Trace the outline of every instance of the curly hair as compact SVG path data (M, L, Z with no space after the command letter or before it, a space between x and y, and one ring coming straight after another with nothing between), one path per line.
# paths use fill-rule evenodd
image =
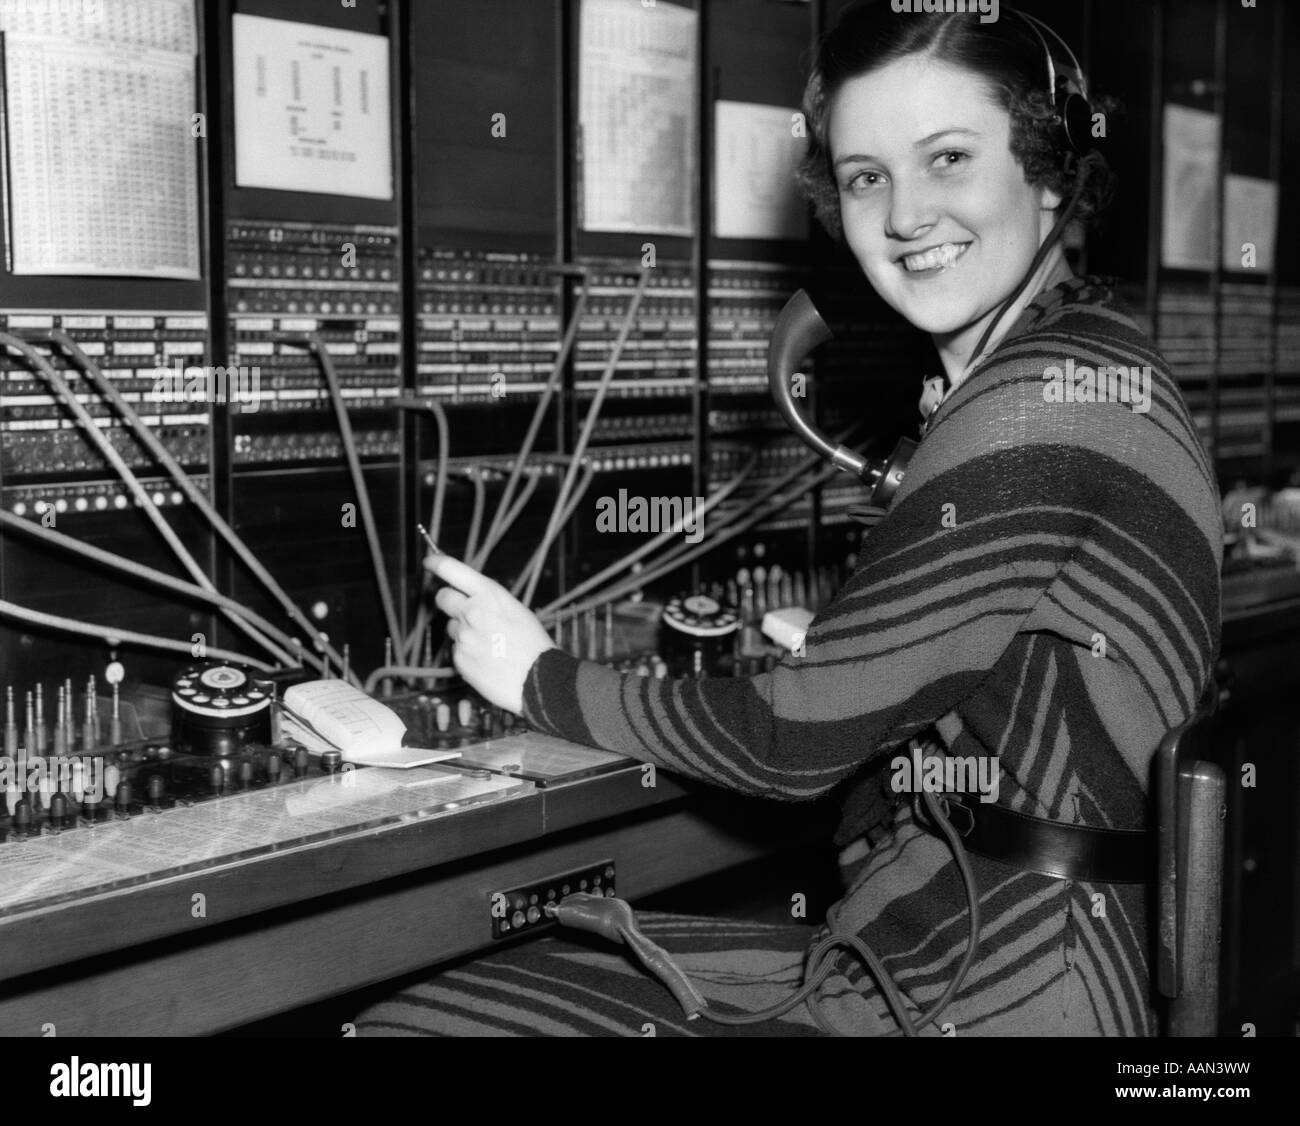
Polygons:
M1023 18L1009 18L987 23L966 16L940 13L906 15L893 12L882 0L867 0L846 9L834 28L823 39L804 93L803 111L808 124L808 145L796 178L822 226L836 240L843 240L838 187L834 176L829 142L830 104L846 82L906 56L921 53L975 73L986 82L1011 119L1010 149L1032 186L1048 188L1067 199L1080 188L1073 218L1092 223L1113 197L1115 178L1104 159L1095 152L1080 161L1065 141L1054 107L1046 89L1047 69L1042 42ZM1090 96L1094 108L1109 112L1119 109L1117 101ZM1011 9L1003 2L1000 10L1005 16Z

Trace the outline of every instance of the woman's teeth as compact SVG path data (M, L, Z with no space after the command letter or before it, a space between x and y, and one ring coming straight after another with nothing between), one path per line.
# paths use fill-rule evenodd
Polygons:
M905 269L909 272L916 272L938 268L947 268L957 261L965 252L970 244L945 243L926 252L907 256L902 259Z

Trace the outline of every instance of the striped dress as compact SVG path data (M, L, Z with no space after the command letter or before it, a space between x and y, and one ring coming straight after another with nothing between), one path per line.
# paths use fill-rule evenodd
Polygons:
M1168 367L1102 279L1074 277L1036 297L993 352L936 410L888 515L865 535L857 569L811 625L803 653L752 679L656 680L620 674L553 649L537 660L525 687L525 717L544 732L628 755L742 793L786 800L815 799L915 738L936 741L950 756L997 756L1000 805L1043 818L1099 828L1145 828L1148 767L1161 736L1190 715L1210 676L1219 645L1220 514L1214 473ZM983 920L979 953L962 988L940 1019L958 1035L1152 1035L1156 1028L1148 970L1148 889L1050 878L972 855ZM373 1006L358 1018L359 1031L378 1033L632 1035L897 1034L897 1027L868 971L846 952L820 988L815 1013L805 1004L771 1023L736 1028L685 1020L668 993L619 949L567 932L478 959ZM895 805L890 832L872 849L821 930L669 915L642 915L644 932L675 955L712 1003L730 1012L757 1011L779 1002L799 986L810 944L829 930L859 935L881 958L915 1017L943 994L967 947L966 894L947 844L918 825L908 802ZM1150 369L1149 406L1117 401L1045 377L1112 365Z

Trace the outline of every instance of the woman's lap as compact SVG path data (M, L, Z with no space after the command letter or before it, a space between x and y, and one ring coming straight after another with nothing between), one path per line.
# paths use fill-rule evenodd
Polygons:
M667 988L647 973L629 950L586 935L564 933L514 945L436 975L364 1010L355 1020L359 1035L529 1036L793 1036L822 1034L802 1005L782 1018L753 1025L727 1026L700 1019L688 1021ZM637 919L646 936L669 952L710 1003L728 1012L755 1012L786 1000L800 986L807 947L816 932L811 927L766 925L733 920L642 912Z
M898 1028L872 978L854 954L842 948L818 993L816 1017L803 1003L779 1019L751 1025L719 1025L702 1018L688 1022L672 996L626 949L589 935L561 930L541 940L510 946L445 972L367 1009L355 1022L362 1034L626 1036L653 1035L721 1036L818 1035L829 1029L857 1036L897 1035ZM1145 962L1145 899L1142 887L1081 884L1018 871L1000 863L973 857L982 915L978 957L956 998L921 1035L1149 1036L1155 1029ZM872 852L846 898L831 910L829 922L838 932L864 937L897 982L912 1020L935 1004L956 974L970 938L966 895L946 845L901 818L892 839ZM827 929L645 912L638 915L641 927L693 981L713 1007L732 1013L758 1012L786 1001L802 985L809 948Z

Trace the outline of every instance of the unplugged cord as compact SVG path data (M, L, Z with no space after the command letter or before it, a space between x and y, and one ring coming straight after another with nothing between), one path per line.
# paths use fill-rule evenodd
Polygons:
M632 566L646 555L683 530L686 519L684 514L681 519L652 539L562 595L538 612L539 616L553 613L622 571ZM754 453L744 467L729 481L706 500L695 513L697 524L714 508L732 494L752 472L758 462L758 454Z
M463 471L473 487L474 498L471 519L462 558L467 561L476 557L478 549L478 542L486 506L486 483L485 474L480 470L472 467Z
M651 561L642 572L617 582L581 604L575 612L581 613L614 600L665 575L721 545L831 477L825 466L816 478L799 486L792 496L785 496L761 509L756 509L803 474L816 468L822 459L816 455L809 455L798 464L762 488L752 497L747 497L744 506L726 514L711 527L709 536L697 545L678 544ZM555 600L539 612L539 617L550 618L559 613L581 592L591 589L599 578L625 569L666 538L663 534L613 564L598 576L586 580L578 587ZM748 465L713 498L709 498L705 507L719 502L747 476L750 469ZM835 438L836 443L845 441L857 426L842 430ZM730 530L746 511L751 514L739 530Z
M556 526L560 527L567 523L585 496L594 479L595 469L590 465L585 468L582 478L573 491L564 509L559 515ZM549 540L544 539L537 547L512 586L511 595L518 597L530 574L539 574L543 568L545 557L550 545Z
M105 567L225 611L230 614L242 616L279 643L283 648L268 643L268 652L286 666L296 663L288 651L298 647L300 657L318 670L322 666L319 659L302 652L295 640L261 616L230 598L176 578L119 555L80 541L57 531L19 517L0 509L0 525L16 532L36 538Z
M494 543L506 532L501 523L506 519L507 507L512 501L527 459L531 454L543 421L560 383L564 369L575 344L588 299L590 287L584 284L580 290L565 333L543 390L536 405L522 444L516 454L510 475L504 488L488 532L488 542ZM585 281L587 274L586 268L578 268L579 274Z
M196 583L209 592L216 593L215 586L182 542L134 473L53 365L26 340L6 332L0 332L0 344L18 352L50 386L55 395L70 412L93 446L118 475L151 522ZM231 615L230 621L259 645L270 646L270 641L241 616Z
M343 397L337 373L326 343L318 332L306 334L306 346L315 358L325 379L341 437L345 456L356 494L388 633L394 646L401 646L403 639L388 578L385 561L371 504L368 487L365 480L346 403ZM300 343L291 339L288 343Z
M577 615L618 599L669 574L704 554L719 547L747 531L756 524L767 519L794 500L817 487L840 471L836 466L826 466L811 479L800 484L791 495L771 502L754 512L738 523L728 526L711 537L685 551L682 545L652 563L645 571L629 577L602 591L596 596L578 604L565 607L544 616L544 620L566 612Z
M475 558L469 561L471 566L481 571L497 545L513 526L541 483L542 476L540 472L530 470L527 474L527 480L514 503L494 530L489 528L489 533L477 551Z
M672 960L669 954L641 933L631 908L624 900L579 892L568 896L557 905L547 904L546 913L563 925L599 934L611 941L629 946L649 971L668 987L691 1020L700 1014L708 1015L707 1002L690 979Z
M400 397L393 402L399 409L428 412L434 419L438 435L437 459L431 512L426 528L436 543L440 537L447 484L450 452L449 426L446 412L442 405L432 399L425 401L413 398ZM416 659L426 626L430 618L427 600L433 584L433 577L425 571L422 576L416 622L406 638L399 655L410 662Z
M0 600L0 615L34 626L101 639L113 645L133 644L192 656L192 643L111 627L100 626L29 609L5 600ZM263 671L274 671L274 666L242 654L220 648L209 648L205 651L209 657L245 665Z
M346 663L342 656L288 595L242 540L216 511L211 503L158 438L97 365L65 331L55 331L39 338L61 349L78 367L99 393L118 413L135 437L165 470L185 496L205 518L210 526L273 597L285 612L312 640L318 649L342 668ZM361 683L355 673L350 673L350 679L356 684Z
M381 680L389 678L400 678L416 680L424 680L449 678L456 675L455 670L435 667L425 667L417 665L383 665L373 670L367 677L362 689L368 696L373 693Z
M616 374L619 361L636 322L638 313L649 283L650 270L642 270L632 294L618 334L603 371L570 458L569 466L557 496L536 560L526 584L521 600L525 606L531 605L544 565L546 555L560 528L567 518L564 514L578 472L606 396Z

